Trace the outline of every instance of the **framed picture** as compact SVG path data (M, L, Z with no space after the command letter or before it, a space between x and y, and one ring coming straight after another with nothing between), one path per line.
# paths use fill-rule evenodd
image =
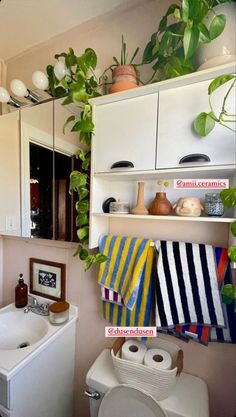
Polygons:
M66 265L64 264L34 258L30 258L30 293L37 295L57 301L65 301L65 277Z

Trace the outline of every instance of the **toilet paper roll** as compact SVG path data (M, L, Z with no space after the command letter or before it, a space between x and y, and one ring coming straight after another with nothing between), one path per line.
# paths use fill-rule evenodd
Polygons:
M147 348L144 343L140 342L136 340L130 339L125 342L122 346L121 351L121 358L123 359L130 360L130 361L142 364L143 363L145 354L147 350Z
M172 363L172 359L170 354L166 351L162 349L148 349L144 357L144 364L150 367L157 369L167 370L171 369Z

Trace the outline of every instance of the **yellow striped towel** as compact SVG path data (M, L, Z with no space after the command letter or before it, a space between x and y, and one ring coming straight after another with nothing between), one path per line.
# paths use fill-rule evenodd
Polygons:
M153 324L153 289L152 268L153 264L154 248L150 246L152 240L140 238L107 235L102 238L99 249L103 253L108 257L107 261L100 265L98 281L100 285L119 294L121 301L120 305L109 301L103 301L102 304L103 315L106 320L115 325L124 326L148 326Z

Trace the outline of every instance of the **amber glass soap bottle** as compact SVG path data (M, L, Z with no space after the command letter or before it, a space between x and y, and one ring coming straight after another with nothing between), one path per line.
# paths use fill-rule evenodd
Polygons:
M17 286L15 288L15 306L16 308L20 308L25 307L28 303L28 288L27 284L24 283L23 274L20 274L20 278L19 278Z

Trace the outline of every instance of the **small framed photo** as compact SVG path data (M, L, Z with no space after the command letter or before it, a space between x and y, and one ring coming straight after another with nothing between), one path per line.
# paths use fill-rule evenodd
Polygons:
M67 265L50 261L37 259L35 258L30 258L30 293L37 295L57 301L65 301L65 276L66 266Z

